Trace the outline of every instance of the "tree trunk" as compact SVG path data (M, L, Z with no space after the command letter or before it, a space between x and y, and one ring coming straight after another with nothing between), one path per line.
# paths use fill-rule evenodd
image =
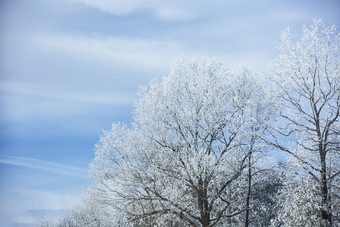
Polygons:
M321 151L320 152L321 170L320 188L321 190L322 200L322 204L323 206L321 211L322 219L326 220L330 225L331 227L332 223L332 215L328 210L328 198L329 200L327 181L326 162L326 157L325 152Z
M206 227L209 226L210 222L210 217L209 206L207 198L207 185L205 181L200 178L198 182L199 182L199 188L198 203L198 207L200 212L201 220L202 227Z
M247 227L249 226L249 222L250 204L251 188L252 180L251 161L252 151L249 152L248 161L248 188L246 200L246 205L245 222L245 227Z

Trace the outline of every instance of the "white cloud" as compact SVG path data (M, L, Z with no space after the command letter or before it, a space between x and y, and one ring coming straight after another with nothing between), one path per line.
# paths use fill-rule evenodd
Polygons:
M152 77L161 76L167 73L172 62L181 55L190 56L198 55L182 44L178 42L112 37L87 36L60 34L38 34L26 35L26 40L29 51L24 52L33 64L27 66L30 71L25 71L25 65L16 78L2 78L0 87L1 97L4 103L6 117L13 119L40 116L48 116L78 114L82 111L88 112L95 105L132 105L140 84L147 84Z
M163 1L151 0L127 0L123 1L117 0L72 0L74 1L84 3L88 5L96 8L102 11L110 13L117 16L126 15L138 11L145 10L149 10L153 12L158 16L163 19L170 20L185 20L194 18L197 14L197 5L201 5L203 4L196 1L190 0L183 1L167 0ZM204 7L201 8L204 9Z
M136 75L131 77L138 77L138 72L144 71L153 74L149 77L163 76L154 72L160 72L167 73L172 63L175 59L183 56L188 59L193 58L197 58L206 56L217 57L222 60L226 60L226 63L232 67L235 65L243 65L248 64L252 67L256 65L261 68L264 62L268 60L271 53L268 53L269 50L273 50L275 48L259 49L255 48L251 49L242 49L242 43L234 45L228 43L225 45L231 45L231 52L226 52L216 51L214 46L209 46L205 43L196 43L195 48L190 44L185 42L143 39L107 36L106 37L94 36L78 36L62 34L54 35L45 34L36 36L34 42L46 51L50 51L62 55L80 59L85 59L93 64L101 64L122 69L126 68L130 69L132 68L136 70ZM213 28L222 29L221 25L215 27ZM214 32L208 29L209 34ZM251 41L256 43L256 40ZM145 78L148 80L151 78Z
M107 0L73 0L75 1L84 3L96 8L100 9L100 10L109 12L116 15L124 15L130 13L135 10L144 6L147 1L129 0L122 1L116 0L109 1Z
M268 53L264 50L249 50L241 52L216 52L205 45L194 45L174 40L149 39L106 36L92 36L49 33L28 34L25 41L30 49L27 52L31 58L35 59L30 67L29 80L26 79L26 71L22 71L17 78L2 79L0 89L4 103L5 116L9 119L20 119L39 116L64 116L72 114L78 114L90 111L95 104L106 105L131 105L136 97L136 93L140 84L147 84L151 78L167 74L173 61L182 56L189 58L207 56L217 57L231 67L238 65L248 65L253 68L261 67L267 59Z
M117 16L121 16L145 10L152 12L160 18L166 20L184 21L202 18L203 17L239 17L239 19L253 15L269 6L279 5L268 0L255 1L248 0L236 1L228 0L230 1L216 0L211 1L179 0L123 0L125 1L117 0L72 0L75 2L82 3L100 10ZM291 5L295 6L294 2L288 1L286 4L288 9ZM289 12L283 16L289 17ZM291 12L296 8L292 7ZM273 14L281 11L277 10ZM302 14L301 9L298 13ZM260 16L264 14L259 14L256 16ZM250 15L244 15L244 13L248 14ZM263 22L269 22L268 20Z
M53 74L57 68L51 68L52 72L45 72L38 77L32 74L31 82L18 80L5 80L1 81L0 91L2 91L6 100L5 106L11 117L26 115L42 115L67 114L79 111L77 106L99 104L117 105L122 104L132 104L137 90L137 86L141 84L147 84L150 78L167 74L172 63L177 58L183 56L187 58L207 56L217 57L231 67L238 65L248 65L254 68L267 60L265 51L251 50L235 53L236 51L216 54L208 49L210 47L194 48L182 42L106 36L83 36L77 35L40 33L27 36L27 40L36 51L33 55L41 52L43 56L59 56L60 61L69 64L75 64L75 67L89 67L93 72L86 75L81 74L73 69L65 75L61 74L57 75ZM22 98L26 99L31 96L34 102L24 102ZM124 86L134 87L136 90L126 90ZM51 80L45 79L52 75ZM66 65L63 70L68 70Z
M70 166L42 160L30 158L16 156L6 155L0 155L0 162L1 164L5 164L24 167L29 168L42 170L51 173L59 175L72 177L87 178L87 173L85 169L77 167Z
M120 37L106 36L79 36L63 34L58 34L54 35L48 34L43 34L34 36L33 40L37 46L47 51L51 51L73 57L87 59L93 62L104 64L109 64L117 66L123 66L132 67L138 70L154 71L158 69L169 68L169 62L171 62L177 57L184 54L187 56L198 55L193 51L188 49L184 44L173 41L167 41L143 39Z
M54 99L66 101L71 102L97 103L102 104L112 104L110 105L118 104L131 103L131 98L128 93L111 91L109 97L107 94L103 94L99 92L95 93L90 93L84 90L77 91L67 90L66 89L61 92L58 90L53 88L53 86L47 86L49 85L37 82L18 82L4 81L0 81L1 83L0 91L15 94L26 96L31 96L43 98Z

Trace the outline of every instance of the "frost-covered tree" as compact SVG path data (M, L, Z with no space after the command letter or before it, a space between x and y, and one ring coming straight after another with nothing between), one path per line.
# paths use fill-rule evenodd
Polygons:
M41 227L99 227L126 226L126 222L123 215L120 214L120 210L115 209L111 204L106 203L107 200L102 198L98 190L89 189L82 199L79 203L74 205L71 209L67 210L63 216L58 220L54 221L50 219L44 220L38 225Z
M249 211L245 216L244 226L270 226L271 221L276 217L279 211L279 206L277 205L278 201L279 203L277 195L279 190L282 186L279 169L276 166L276 162L272 158L261 155L255 154L252 158L258 162L253 163L252 170L251 180L251 184L247 184L248 187L246 201L247 207ZM249 175L246 175L247 182L249 182Z
M136 104L135 121L132 128L117 124L113 125L112 130L105 132L97 146L96 156L90 167L91 176L97 183L98 194L104 199L103 203L109 204L122 212L129 224L134 225L178 226L224 226L228 224L234 226L244 225L244 214L248 189L246 170L252 167L254 160L249 159L253 149L257 147L257 142L268 126L273 111L266 104L267 98L263 94L259 85L249 76L249 72L243 69L232 71L227 70L225 66L211 59L187 61L180 60L175 63L169 75L159 81L154 79L148 87L142 88L140 98Z
M64 219L65 220L71 220L72 226L66 226L69 227L84 227L82 226L91 227L98 227L96 226L105 227L110 227L113 223L117 226L123 226L126 224L123 216L119 212L118 210L106 203L106 199L103 199L99 193L98 195L98 190L89 189L83 197L81 202L70 209Z
M242 140L246 141L248 151L246 163L247 163L246 173L244 177L246 188L245 209L244 225L245 227L257 225L262 221L264 223L269 221L264 217L255 211L256 203L261 203L254 197L253 193L258 193L261 189L265 189L265 187L259 187L260 183L266 185L268 177L267 175L275 175L276 171L272 168L275 161L265 156L265 151L267 151L267 145L262 139L267 132L267 128L269 127L274 116L274 113L277 107L273 102L268 100L268 94L262 89L257 88L253 94L252 99L252 103L249 103L247 107L248 111L247 116L247 127L243 127L247 130L243 133L246 138ZM263 206L269 209L270 203L266 203L262 201ZM259 193L268 193L271 197L274 191L268 192L263 191ZM274 187L275 189L274 183L276 181L272 181ZM256 212L257 217L253 217ZM266 162L266 165L262 164ZM263 219L260 222L259 219Z
M303 167L303 171L310 175L320 190L321 205L320 209L321 217L330 225L334 224L337 214L336 207L339 207L339 196L340 152L339 148L340 126L339 118L340 104L340 87L339 34L334 26L326 27L321 20L315 20L310 28L304 27L300 39L290 33L289 29L285 30L281 36L280 54L273 63L275 78L275 88L282 103L281 124L273 133L274 138L272 145L290 154Z
M272 219L272 226L311 226L316 227L327 226L326 220L322 220L320 210L322 206L321 202L322 200L320 196L318 185L314 185L314 181L310 176L305 180L297 180L294 178L287 178L281 191L280 197L276 197L280 200L280 209L275 219Z

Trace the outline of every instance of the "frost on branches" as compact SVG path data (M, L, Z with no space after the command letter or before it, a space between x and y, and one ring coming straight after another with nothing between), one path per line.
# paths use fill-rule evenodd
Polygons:
M135 121L131 130L125 126L114 124L112 130L105 133L98 144L95 158L90 168L92 176L98 183L98 192L102 198L107 198L106 202L124 213L126 221L131 224L166 226L209 226L242 225L246 209L247 185L246 168L250 169L255 161L249 159L251 151L261 147L258 140L268 126L272 112L261 89L249 75L248 71L243 69L230 71L223 65L210 59L188 62L181 60L174 64L169 75L160 81L154 79L147 88L142 88L139 100L136 105Z
M272 220L272 226L310 226L317 227L326 226L326 222L322 220L321 213L319 212L321 208L321 202L320 193L318 193L318 189L311 178L309 176L306 181L299 181L291 180L287 181L285 186L281 195L282 201L281 208L278 214L277 218Z
M295 160L312 179L308 184L315 184L314 189L319 188L318 193L321 199L319 211L323 222L330 226L339 222L339 196L340 152L339 148L340 132L339 112L340 108L340 82L339 41L340 35L336 31L335 26L328 27L323 24L321 20L314 20L314 24L310 28L304 27L300 38L294 37L288 29L281 34L280 54L273 64L275 76L276 90L282 103L281 119L279 127L273 130L274 139L271 144L284 151L289 153ZM284 136L290 142L286 143L280 142L279 136Z

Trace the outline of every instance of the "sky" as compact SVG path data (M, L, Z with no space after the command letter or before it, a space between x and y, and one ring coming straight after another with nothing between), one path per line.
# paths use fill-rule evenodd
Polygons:
M280 32L289 26L293 32L300 33L303 24L310 27L313 18L322 18L327 25L340 25L340 2L336 0L259 0L255 1L233 0L214 0L210 1L192 0L50 0L1 0L0 5L0 202L0 225L5 227L10 226L32 226L40 219L59 216L79 200L82 194L91 183L87 176L87 166L94 157L95 146L103 130L109 130L113 122L124 122L129 125L133 119L134 104L140 85L147 85L152 78L165 76L176 58L186 58L215 57L230 67L247 66L258 76L266 69L267 62L276 56Z

